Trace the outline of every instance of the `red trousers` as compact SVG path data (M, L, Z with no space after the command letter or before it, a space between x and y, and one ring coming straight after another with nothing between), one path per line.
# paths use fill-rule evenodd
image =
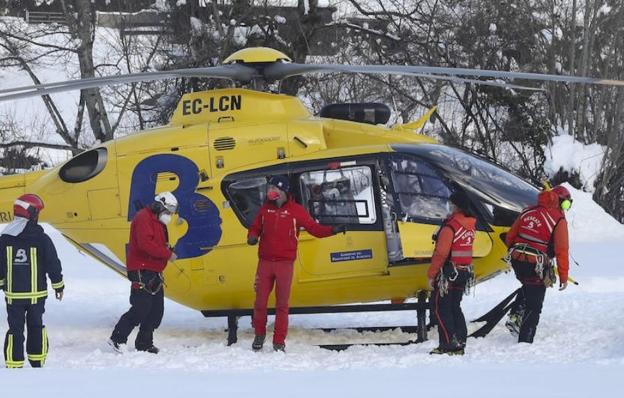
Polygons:
M273 339L273 343L278 344L284 344L287 335L288 325L289 298L293 273L293 261L289 260L283 261L270 261L260 259L258 264L255 281L255 288L256 296L252 324L255 330L255 335L266 335L267 311L267 305L269 296L275 283L275 290L276 300L275 309L276 315Z

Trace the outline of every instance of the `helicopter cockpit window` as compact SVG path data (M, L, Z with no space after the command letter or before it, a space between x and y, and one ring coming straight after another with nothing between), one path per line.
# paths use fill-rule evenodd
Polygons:
M59 172L59 177L64 181L70 183L76 183L88 180L94 177L102 171L106 165L107 161L107 148L98 148L83 153L75 157L62 166Z
M267 180L263 177L253 177L239 180L229 184L227 188L228 198L235 210L244 222L245 227L250 226L253 222L256 215L266 198L266 188Z
M434 223L444 219L450 212L448 199L452 192L431 166L419 159L397 157L390 160L393 185L401 207L402 216L408 219L414 219L423 220Z
M397 145L392 147L397 151L412 153L425 159L441 169L447 177L461 185L469 191L481 197L483 201L510 212L520 212L524 208L536 202L538 190L530 184L499 166L489 161L459 149L435 144L421 144L417 145Z
M372 224L376 223L375 204L373 195L372 172L369 166L358 166L356 167L347 167L334 170L327 170L306 172L301 174L299 180L303 203L313 217L321 223L326 224Z

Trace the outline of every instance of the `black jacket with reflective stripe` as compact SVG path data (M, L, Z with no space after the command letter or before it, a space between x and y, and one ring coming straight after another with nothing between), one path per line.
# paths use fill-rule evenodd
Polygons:
M34 303L43 298L47 297L47 284L46 275L50 278L53 288L57 291L62 291L64 287L61 264L54 245L52 241L40 225L30 222L18 236L0 235L0 285L4 290L8 303L23 303L27 302Z

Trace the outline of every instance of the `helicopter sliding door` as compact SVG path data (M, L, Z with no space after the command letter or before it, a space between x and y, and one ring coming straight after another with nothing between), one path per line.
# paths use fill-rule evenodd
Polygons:
M346 225L347 233L319 240L302 230L299 240L298 260L301 265L301 271L297 276L299 282L337 279L384 274L387 270L388 258L379 201L378 166L375 160L356 159L342 159L338 162L310 164L298 169L296 189L302 204L316 220L323 224Z

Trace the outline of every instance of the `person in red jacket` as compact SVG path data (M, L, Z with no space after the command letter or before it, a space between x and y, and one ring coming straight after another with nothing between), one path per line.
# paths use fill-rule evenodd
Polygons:
M550 190L545 190L538 195L538 204L524 210L516 220L507 234L505 241L509 248L508 259L515 273L516 277L522 284L521 290L516 299L506 325L513 335L518 335L518 342L532 343L534 338L539 321L545 295L546 287L551 287L555 279L552 259L555 258L560 281L560 290L567 288L569 264L568 255L569 246L568 239L568 228L564 211L570 208L572 201L569 191L564 186L557 186Z
M172 215L177 211L178 202L171 192L162 192L155 196L154 202L150 205L137 212L132 221L130 231L130 239L127 252L127 276L131 283L130 303L131 307L127 312L123 314L114 329L108 343L118 354L123 352L121 345L126 344L129 335L136 326L141 325L135 341L136 350L156 354L160 351L153 343L153 332L160 325L164 312L164 298L162 273L166 266L168 261L175 261L177 256L168 244L168 235L166 226L171 220Z
M432 297L432 309L438 326L439 344L430 354L463 355L467 336L467 328L465 318L461 308L461 300L468 283L472 278L472 249L475 236L475 228L476 220L471 210L470 200L466 193L458 190L449 197L453 208L452 213L443 223L436 237L436 245L428 271L429 285L433 290Z
M289 298L293 272L293 266L297 253L299 230L301 226L317 238L327 237L346 230L344 225L329 226L317 223L302 206L298 204L288 195L289 187L289 180L286 176L277 175L269 178L267 190L267 200L259 210L254 222L249 228L247 239L248 245L254 245L260 242L258 252L259 260L255 280L255 289L256 295L252 323L255 330L255 336L252 346L253 351L261 350L265 341L267 317L267 301L275 283L276 298L275 311L276 315L273 339L273 347L275 351L284 351L288 325Z

